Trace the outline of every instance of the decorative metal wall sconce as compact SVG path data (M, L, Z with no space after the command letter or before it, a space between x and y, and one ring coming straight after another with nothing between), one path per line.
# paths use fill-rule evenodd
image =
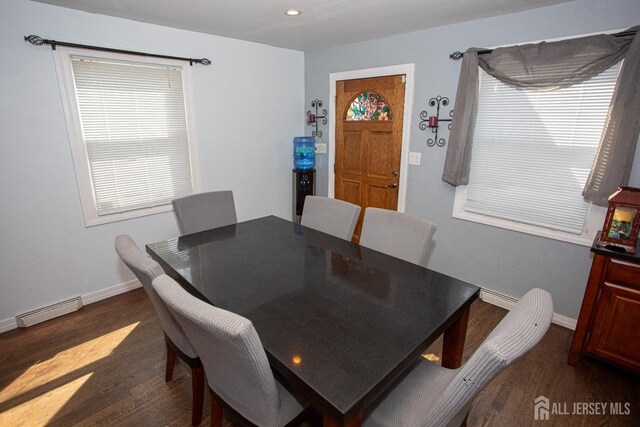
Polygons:
M429 100L429 105L432 107L436 107L436 116L429 116L426 110L423 110L420 114L421 121L419 124L419 130L425 130L430 127L434 134L434 138L429 138L427 141L427 146L431 147L435 146L442 147L447 143L444 138L438 139L438 132L439 122L452 122L453 110L449 111L449 119L441 119L439 116L440 106L447 106L450 100L446 97L441 97L439 94L438 96ZM451 130L451 123L448 124L448 129Z
M322 131L318 130L318 121L321 120L322 124L325 125L327 124L327 110L322 108L322 115L318 115L318 109L323 106L323 101L316 99L311 102L311 107L315 109L315 114L310 110L307 111L307 117L306 124L316 127L314 131L312 131L312 136L322 138Z

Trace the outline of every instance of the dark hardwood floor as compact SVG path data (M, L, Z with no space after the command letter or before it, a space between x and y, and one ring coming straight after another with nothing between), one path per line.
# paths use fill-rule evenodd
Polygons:
M188 366L176 365L173 382L164 383L165 350L160 323L143 289L138 290L90 305L77 312L30 328L11 331L0 335L0 426L75 425L162 426L190 426L191 383ZM536 424L590 426L640 426L640 379L593 360L583 360L575 367L567 366L566 361L572 335L572 331L553 325L542 342L525 356L512 364L475 399L468 421L469 426L523 426ZM617 402L630 404L630 415L565 415L551 414L549 422L534 421L533 401L540 395L546 396L561 409L571 412L575 402ZM465 361L494 326L500 321L506 311L478 300L472 307L465 351ZM242 421L225 412L224 426L243 426ZM440 356L440 339L427 352ZM203 425L209 424L209 405L205 403Z

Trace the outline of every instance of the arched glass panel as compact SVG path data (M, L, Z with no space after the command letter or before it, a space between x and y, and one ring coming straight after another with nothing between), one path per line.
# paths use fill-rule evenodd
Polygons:
M391 120L391 112L387 103L380 95L373 92L363 92L353 100L347 112L346 119L348 121L386 121Z

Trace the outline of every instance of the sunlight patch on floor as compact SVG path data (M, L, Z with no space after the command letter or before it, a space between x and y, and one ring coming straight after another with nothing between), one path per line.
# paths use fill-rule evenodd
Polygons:
M6 387L0 391L0 403L6 402L12 399L19 399L21 395L38 392L36 396L28 400L30 401L59 392L58 390L65 389L72 384L76 384L80 378L76 378L80 374L78 371L110 355L141 322L137 322L64 350L47 360L39 362L29 368ZM60 386L55 387L49 384L64 376L70 376L72 380ZM4 425L0 417L0 425ZM89 374L81 377L88 378ZM65 404L66 400L58 403ZM35 390L42 387L42 391Z
M439 357L436 355L431 353L429 354L423 354L422 357L432 362L436 362L440 361L440 357Z
M5 426L39 426L46 425L67 403L94 373L89 373L52 390L38 396L1 413L0 414L0 425Z

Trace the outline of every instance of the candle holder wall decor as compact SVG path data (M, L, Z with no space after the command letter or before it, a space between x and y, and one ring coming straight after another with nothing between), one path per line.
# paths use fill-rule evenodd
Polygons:
M445 138L438 138L438 134L439 122L452 122L453 110L449 111L449 119L441 119L439 116L440 110L440 106L447 106L449 103L449 99L439 95L429 100L429 105L432 107L436 107L436 116L429 116L426 110L421 111L420 116L419 130L425 130L430 127L435 137L427 139L427 146L431 147L435 146L442 147L446 144ZM451 123L448 123L448 129L451 130Z
M323 115L319 115L319 108L323 107L323 103L320 99L316 99L311 102L312 109L315 109L315 114L310 110L306 111L307 119L306 121L307 125L313 126L316 128L312 132L312 136L320 138L322 137L322 132L318 128L318 122L321 121L322 125L327 125L327 110L322 108L321 113Z

